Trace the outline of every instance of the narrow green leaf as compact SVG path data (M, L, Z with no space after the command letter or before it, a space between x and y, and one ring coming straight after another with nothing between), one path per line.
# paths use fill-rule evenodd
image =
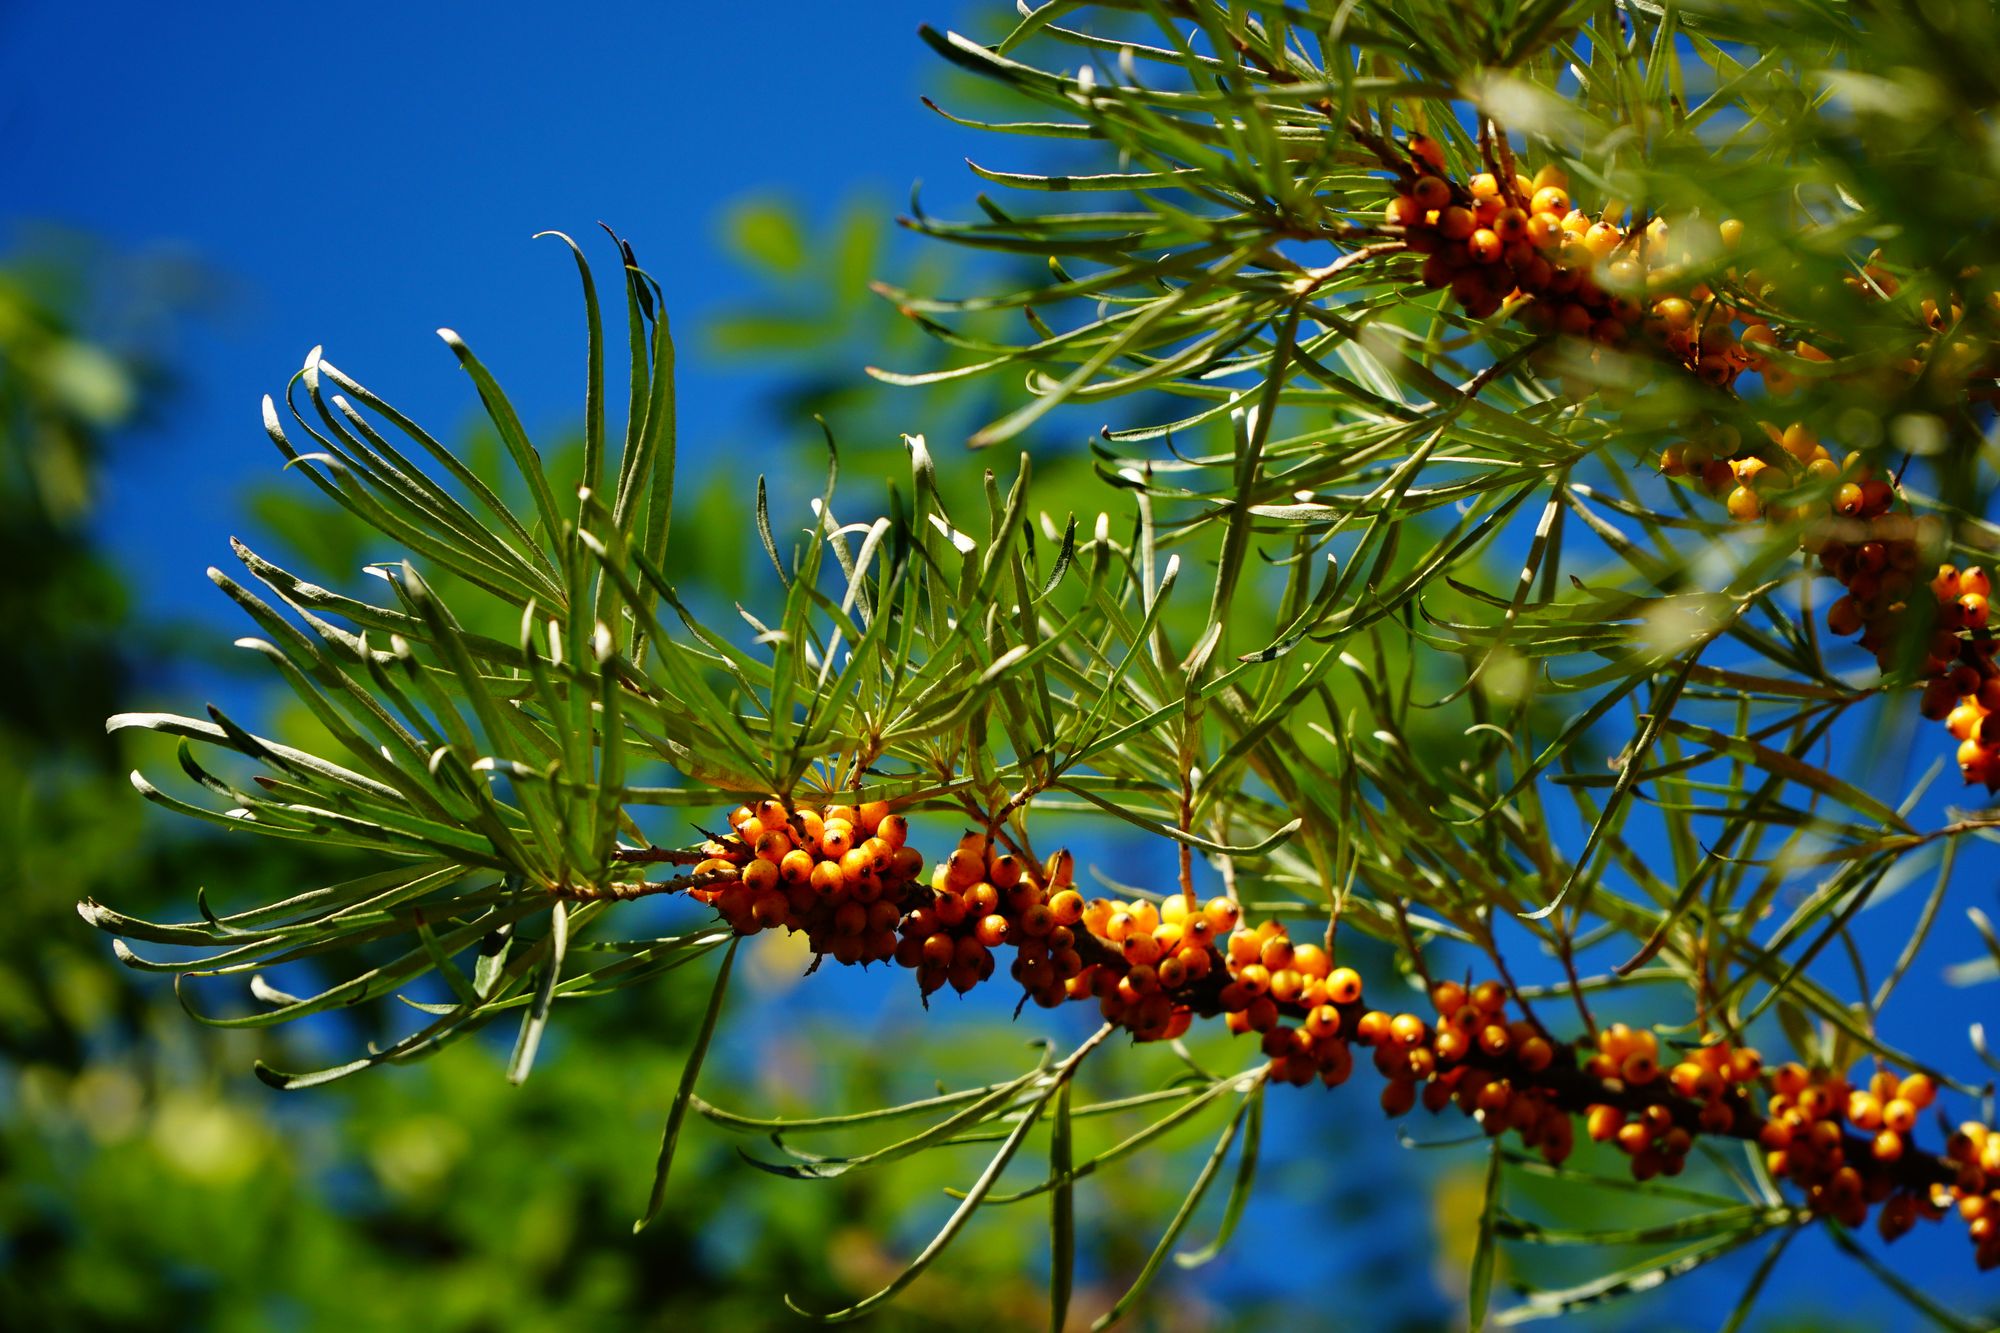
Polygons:
M730 977L739 940L732 939L725 953L703 1018L683 1069L678 1089L668 1115L655 1168L654 1179L645 1212L633 1225L636 1234L657 1217L664 1203L669 1172L686 1112L693 1099L699 1072L715 1030Z

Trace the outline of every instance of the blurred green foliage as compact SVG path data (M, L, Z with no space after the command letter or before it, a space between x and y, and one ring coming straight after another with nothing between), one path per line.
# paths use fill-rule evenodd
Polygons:
M830 1183L785 1182L745 1168L727 1137L700 1126L677 1167L667 1213L639 1239L630 1234L646 1170L703 998L700 987L657 986L565 1012L545 1075L517 1089L503 1079L504 1045L470 1041L434 1060L289 1099L248 1077L253 1057L297 1066L387 1035L396 1012L356 1011L281 1035L217 1031L187 1023L163 979L107 968L101 938L75 919L75 903L94 896L143 913L184 914L196 885L209 885L219 910L282 897L329 867L328 854L154 819L125 782L138 743L104 736L102 717L152 687L153 661L180 632L135 606L89 530L97 471L139 404L171 388L171 372L94 341L85 289L105 259L14 254L0 271L0 528L10 559L0 650L0 871L15 889L15 919L0 943L0 1304L10 1325L56 1328L337 1328L757 1328L788 1320L774 1292L826 1308L878 1283L903 1261L897 1246L943 1199L932 1158ZM923 1095L933 1078L963 1087L1006 1073L1027 1033L983 1014L937 1026L892 1004L888 1038L851 1012L809 1007L790 991L802 960L774 943L746 955L757 997L729 1016L745 1032L741 1053L704 1071L703 1095L733 1109L792 1113ZM709 332L717 354L755 349L773 383L773 429L791 429L793 457L824 456L813 412L839 423L861 458L888 456L907 398L853 383L838 329L908 327L854 281L882 260L883 229L871 208L850 209L840 235L845 265L798 280L798 214L768 199L729 215L760 296ZM1046 1306L1040 1211L1016 1227L996 1218L875 1323L889 1329L965 1328L967 1288L996 1324L1032 1322ZM261 542L323 570L359 567L367 530L284 478L255 484L247 498ZM1085 1223L1094 1238L1093 1270L1108 1285L1143 1262L1152 1237L1121 1220L1171 1208L1183 1154L1162 1154L1119 1176ZM1188 1285L1151 1327L1209 1329L1256 1317L1255 1295L1219 1306ZM310 733L311 718L241 661L231 682L288 734ZM741 487L742 477L720 468L690 478L696 494ZM989 401L937 394L937 410L971 421ZM784 327L797 334L780 357L756 330ZM498 441L473 434L467 456L497 459ZM1181 1146L1206 1151L1204 1122Z

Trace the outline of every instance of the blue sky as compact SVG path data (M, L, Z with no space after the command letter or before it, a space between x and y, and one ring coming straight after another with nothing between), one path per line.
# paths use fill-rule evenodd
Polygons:
M277 465L257 423L260 394L277 391L313 345L424 421L461 422L476 403L433 330L454 327L502 377L531 429L574 421L581 408L575 273L558 243L528 238L553 227L587 240L601 218L629 236L665 288L678 326L693 327L743 287L722 246L718 205L749 192L777 193L829 211L858 189L899 201L920 175L961 180L962 133L918 105L918 92L936 68L915 33L920 20L950 20L936 0L872 0L866 4L779 3L730 21L714 6L235 5L90 7L50 2L0 8L0 110L11 146L0 217L70 223L123 248L186 251L230 281L223 308L185 329L176 362L182 381L165 422L126 439L107 492L102 529L157 609L224 613L201 571L241 523L239 478ZM683 439L692 451L753 410L757 377L683 352Z
M313 344L422 421L467 421L477 402L432 330L454 327L502 377L532 431L571 423L581 407L575 275L564 251L530 234L556 227L583 238L603 218L633 239L684 330L743 297L746 279L722 243L720 207L750 192L788 196L827 216L858 192L899 202L918 178L945 204L971 194L960 160L979 146L916 102L944 76L914 33L920 20L948 24L964 9L954 0L873 0L855 5L781 0L756 6L448 4L94 6L43 0L0 8L0 117L11 151L0 194L0 225L43 220L82 228L121 250L166 250L195 257L227 281L224 305L181 330L174 358L181 382L165 418L123 439L110 474L101 531L153 610L235 622L201 572L227 555L226 535L243 527L242 490L278 467L256 419L260 395L277 391ZM755 372L706 362L695 339L682 339L682 447L694 455L761 411ZM1902 1244L1904 1269L1949 1297L1978 1293L1961 1236L1927 1230ZM1273 1280L1272 1261L1289 1260L1287 1281L1317 1280L1296 1239L1252 1234L1233 1261L1232 1280ZM1829 1247L1809 1239L1779 1269L1774 1306L1813 1295ZM1749 1266L1732 1262L1686 1288L1694 1309L1733 1298ZM1858 1285L1851 1307L1892 1327L1902 1315L1859 1270L1840 1269ZM1359 1079L1344 1108L1378 1147L1391 1141ZM1965 1058L1957 1020L1913 1045L1956 1063ZM1927 982L1897 1002L1922 1009L1962 998ZM1296 1119L1322 1133L1335 1113L1315 1110Z

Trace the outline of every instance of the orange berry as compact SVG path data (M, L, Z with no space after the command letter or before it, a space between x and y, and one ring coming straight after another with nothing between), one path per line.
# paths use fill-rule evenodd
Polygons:
M1413 227L1422 223L1426 211L1422 204L1414 197L1409 195L1398 195L1389 202L1384 211L1384 219L1390 226Z
M1427 1034L1427 1026L1421 1018L1414 1014L1404 1013L1394 1017L1390 1024L1390 1033L1398 1043L1406 1047L1413 1047L1422 1042Z
M1295 947L1290 966L1308 980L1324 979L1330 974L1330 958L1322 947L1309 943L1301 943Z
M1450 204L1452 195L1450 186L1441 176L1426 175L1418 178L1411 187L1410 194L1424 211L1441 210Z
M1390 1035L1391 1019L1389 1015L1379 1010L1372 1010L1363 1014L1357 1022L1355 1029L1355 1040L1365 1046L1378 1045Z
M1327 979L1327 994L1334 1004L1353 1004L1361 998L1363 988L1362 979L1352 968L1340 967L1332 970Z
M1587 1135L1595 1142L1607 1142L1618 1136L1625 1122L1623 1114L1616 1108L1608 1105L1596 1104L1589 1107L1585 1122Z
M1647 1150L1652 1140L1652 1131L1645 1123L1636 1121L1623 1124L1616 1132L1615 1137L1620 1148L1629 1154L1637 1155Z
M1047 904L1057 924L1064 926L1073 926L1083 919L1085 908L1084 901L1081 895L1072 889L1064 889L1051 896Z

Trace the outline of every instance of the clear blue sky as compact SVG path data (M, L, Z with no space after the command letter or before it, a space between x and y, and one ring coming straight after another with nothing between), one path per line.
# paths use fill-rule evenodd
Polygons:
M555 227L587 241L601 218L631 238L685 329L742 291L719 238L718 206L751 191L778 192L829 210L858 188L898 201L920 175L959 188L963 135L916 102L936 67L915 34L920 20L950 23L957 0L761 4L738 19L714 5L81 5L46 1L0 6L0 123L11 151L0 187L0 221L41 218L78 226L121 247L180 247L234 281L225 309L187 330L175 367L184 378L167 422L125 440L103 508L104 530L157 608L230 614L201 574L241 522L239 477L278 463L258 425L259 395L278 391L312 345L423 420L450 426L477 404L433 329L454 327L502 377L531 428L574 421L581 410L575 274L564 250L531 234ZM683 438L693 450L751 409L757 378L740 370L722 374L683 352Z
M915 100L944 79L914 28L963 18L959 0L590 6L521 4L167 5L32 0L0 7L0 129L10 150L0 185L0 225L45 220L80 227L121 249L176 248L217 269L235 293L220 312L187 328L174 358L182 380L168 419L124 439L111 471L102 531L155 611L235 620L201 574L242 526L243 483L277 467L257 423L259 395L277 391L313 344L423 421L463 422L475 401L433 329L456 328L506 382L531 429L570 423L579 413L575 276L564 251L529 235L553 227L582 237L602 218L632 238L684 329L744 295L719 237L719 207L750 192L782 193L828 213L858 190L899 201L917 178L946 202L970 194L959 159L975 146ZM682 436L690 452L758 411L758 376L703 363L696 340L683 340ZM1857 1284L1841 1306L1895 1328L1909 1317L1863 1275L1811 1238L1794 1247L1773 1286L1772 1311L1791 1301L1825 1309L1827 1273ZM1230 1282L1321 1283L1367 1248L1313 1258L1323 1240L1276 1236L1253 1223L1229 1269ZM1941 1295L1962 1300L1983 1290L1955 1227L1905 1240L1898 1265ZM1630 1314L1710 1328L1749 1272L1741 1261L1689 1280L1680 1299L1631 1307ZM1391 1140L1360 1079L1339 1108L1285 1111L1279 1123L1304 1135L1347 1123L1385 1149ZM1910 1043L1963 1068L1962 1020L1956 1017ZM1926 983L1898 1002L1919 1008L1962 999ZM1264 1217L1284 1217L1285 1181L1272 1181ZM979 27L1005 21L996 3Z

